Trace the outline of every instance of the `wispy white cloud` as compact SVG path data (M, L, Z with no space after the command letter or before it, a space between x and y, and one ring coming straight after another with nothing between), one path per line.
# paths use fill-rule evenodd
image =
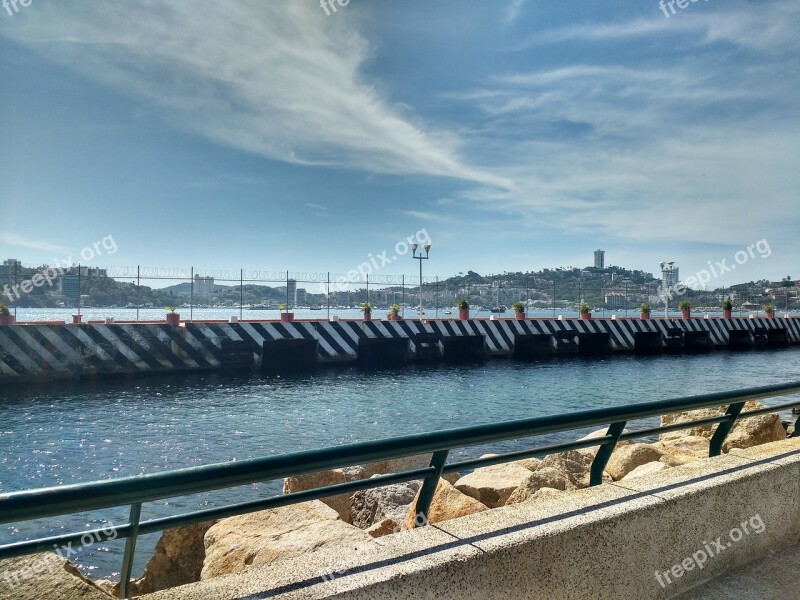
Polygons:
M0 233L0 242L12 246L43 251L56 253L66 255L71 253L73 249L63 246L43 241L29 239L19 234L7 232L9 233Z
M284 0L204 3L201 8L189 0L149 1L133 4L58 2L38 5L0 33L91 78L108 84L122 93L146 99L166 121L229 146L283 161L384 173L438 176L502 186L507 182L460 159L458 137L400 114L378 82L366 78L361 66L372 57L370 45L358 30L358 11L351 5L347 19L328 19L317 4Z
M316 216L328 216L328 207L326 206L314 203L306 203L306 206L311 209Z
M533 46L577 41L597 42L627 41L656 35L671 36L694 34L699 37L697 43L728 42L737 45L764 50L787 51L797 36L797 20L800 13L800 6L790 0L777 0L773 2L753 2L737 1L696 6L689 10L678 11L676 15L666 18L658 9L658 4L654 2L653 17L601 23L584 23L556 29L540 31L531 34L517 49Z
M450 223L454 221L449 215L439 212L409 210L405 210L401 213L412 218L417 219L423 222L431 222Z
M516 20L520 14L527 0L511 0L505 9L505 18L508 23L512 22Z

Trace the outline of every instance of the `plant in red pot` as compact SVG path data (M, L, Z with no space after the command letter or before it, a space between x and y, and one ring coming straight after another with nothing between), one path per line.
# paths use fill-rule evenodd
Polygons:
M278 307L281 312L280 317L280 321L285 323L288 322L292 322L294 319L294 313L288 311L288 306L286 305L282 304Z
M524 320L526 317L525 311L525 307L524 303L518 301L511 305L514 312L516 320Z
M15 318L10 312L8 308L4 303L0 303L0 325L11 325L15 323Z
M173 327L178 327L180 323L180 314L176 312L176 307L165 307L165 310L167 310L166 319L167 324Z
M774 306L770 305L766 305L763 307L766 317L769 318L774 318L775 316L775 310Z
M732 300L730 298L726 298L721 304L723 312L723 318L728 319L732 318L732 314L733 304Z
M644 303L639 306L640 312L640 320L646 320L650 319L651 309L649 304Z
M458 311L458 316L459 320L468 320L470 316L469 311L469 305L468 301L464 298L459 298L456 304Z
M580 319L585 320L590 320L591 316L590 307L585 303L581 303L579 307Z
M370 302L365 302L360 304L360 307L363 313L363 321L371 321L372 319L371 315L374 307Z
M681 312L683 319L689 319L691 316L691 312L692 304L687 300L682 300L678 303L678 307Z
M392 321L396 321L401 320L401 317L399 316L401 309L400 305L396 304L392 304L389 309L387 314L388 320Z

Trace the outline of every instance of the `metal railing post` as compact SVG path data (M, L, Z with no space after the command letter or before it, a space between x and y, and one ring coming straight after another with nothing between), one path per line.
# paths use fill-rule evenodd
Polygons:
M141 513L141 503L135 503L131 505L129 522L130 530L126 542L121 570L119 598L125 599L130 597L130 585L133 563Z
M193 321L193 309L194 287L194 269L195 268L191 267L190 274L190 316L189 321Z
M590 486L596 486L602 484L603 473L608 462L626 425L626 421L611 424L607 432L613 439L600 446L590 468Z
M722 447L727 436L733 427L737 418L741 412L744 406L744 402L740 402L729 404L726 415L730 416L730 419L719 424L710 441L709 452L709 457L718 456L721 454Z
M425 479L415 506L415 515L414 526L415 528L428 523L428 513L446 461L450 450L441 450L433 453L430 466L435 468L435 472Z

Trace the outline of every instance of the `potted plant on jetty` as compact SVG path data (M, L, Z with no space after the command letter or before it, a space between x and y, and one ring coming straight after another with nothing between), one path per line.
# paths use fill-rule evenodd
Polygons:
M775 309L773 305L768 304L763 307L766 317L767 318L774 318L775 316Z
M731 319L732 315L733 303L730 298L726 298L726 299L722 301L721 306L723 310L723 319Z
M525 309L525 304L519 301L512 304L512 310L514 311L516 320L523 320L526 318Z
M458 309L458 320L468 320L470 315L469 314L469 305L468 301L464 298L457 299L456 305Z
M164 307L168 312L166 315L166 323L173 327L178 327L180 323L180 314L175 312L177 308L173 307Z
M590 307L585 302L580 304L579 309L580 319L585 320L591 320L591 314Z
M691 315L691 311L692 305L688 300L682 300L678 303L678 307L682 314L682 319L689 319Z
M650 304L644 303L639 306L640 312L640 320L646 320L650 319L651 309Z
M365 302L360 304L360 307L363 313L363 321L371 321L371 314L374 307L370 302Z
M4 303L0 303L0 325L11 325L15 323L15 318L10 312L8 308Z
M294 319L294 313L288 311L288 306L284 304L280 304L278 308L281 312L280 317L280 321L285 323L286 322L292 322Z
M388 320L393 321L397 321L402 319L399 316L401 309L400 305L396 304L392 304L389 309L389 311L387 314Z

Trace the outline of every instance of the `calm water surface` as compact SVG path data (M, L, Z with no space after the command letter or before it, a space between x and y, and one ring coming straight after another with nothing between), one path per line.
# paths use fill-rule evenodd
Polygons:
M643 357L619 356L597 359L560 358L526 364L504 359L470 365L413 367L388 371L361 371L354 368L334 368L294 378L270 378L257 375L226 376L213 374L161 377L3 390L0 400L0 492L103 479L248 458L460 426L661 399L800 379L800 347L775 351L716 351L705 355ZM54 534L125 522L127 510L121 509L1 527L0 541L21 540L32 534ZM280 481L145 505L143 518L173 514L184 510L267 496L282 489ZM74 560L93 578L116 576L123 544L117 541L87 548ZM525 443L521 441L455 452L453 458L476 456L495 449L521 449ZM157 537L142 537L137 548L137 569L143 568ZM555 436L541 440L554 441L565 437Z

